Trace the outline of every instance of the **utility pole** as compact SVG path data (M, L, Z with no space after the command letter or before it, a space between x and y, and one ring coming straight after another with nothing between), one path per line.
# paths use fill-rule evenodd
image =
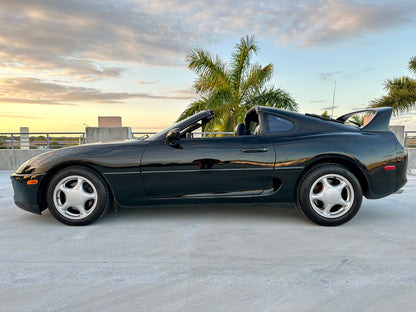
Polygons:
M334 81L334 87L333 96L332 109L331 118L333 118L334 105L335 99L336 83L336 81Z

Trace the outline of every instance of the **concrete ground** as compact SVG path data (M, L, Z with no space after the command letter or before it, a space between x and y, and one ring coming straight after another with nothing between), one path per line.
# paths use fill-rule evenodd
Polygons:
M361 210L353 220L343 226L332 228L321 227L311 223L294 210L273 208L265 205L160 207L149 209L122 210L119 214L111 213L98 223L85 227L71 227L60 224L47 212L39 216L18 209L12 202L12 189L9 179L10 171L0 171L0 311L268 311L414 311L416 304L416 175L410 175L405 191L380 200L364 200Z

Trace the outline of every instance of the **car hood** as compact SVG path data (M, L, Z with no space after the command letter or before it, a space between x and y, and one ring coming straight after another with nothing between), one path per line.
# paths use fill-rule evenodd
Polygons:
M120 142L96 143L88 144L49 151L30 159L21 165L16 171L17 174L41 174L45 173L55 166L67 164L86 164L95 167L103 167L116 169L131 168L139 169L140 158L144 148L149 142L145 140L129 140Z

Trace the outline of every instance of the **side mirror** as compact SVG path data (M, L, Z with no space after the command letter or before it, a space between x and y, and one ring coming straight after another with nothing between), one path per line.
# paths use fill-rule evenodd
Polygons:
M170 130L167 135L164 143L175 148L181 149L182 148L176 141L180 140L180 132L178 128L173 128L175 129Z

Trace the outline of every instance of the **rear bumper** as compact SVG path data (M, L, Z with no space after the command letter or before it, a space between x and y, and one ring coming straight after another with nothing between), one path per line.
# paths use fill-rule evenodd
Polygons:
M372 199L376 199L384 197L393 194L397 192L403 188L407 182L407 167L408 163L407 158L407 151L403 149L403 153L400 154L396 159L382 164L373 169L368 176L369 182L369 189L366 195L367 198ZM396 168L393 170L387 170L383 169L387 166L392 166Z
M12 184L14 192L14 201L17 206L22 209L33 213L40 214L44 209L41 204L41 199L39 193L39 188L43 179L44 175L38 175L18 174L14 173L11 177ZM38 180L38 183L35 185L28 185L26 182L30 180Z

